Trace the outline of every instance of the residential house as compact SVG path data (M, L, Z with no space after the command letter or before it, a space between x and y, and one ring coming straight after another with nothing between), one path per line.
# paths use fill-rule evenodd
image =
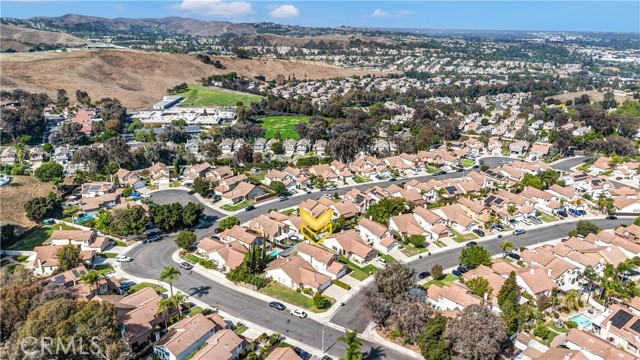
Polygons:
M227 200L234 204L238 203L247 199L254 200L258 197L265 194L266 192L263 188L244 181L241 182L231 190L226 192L222 194L222 198Z
M27 268L33 269L35 274L40 276L50 274L54 272L58 269L58 265L57 252L65 246L63 245L52 245L50 246L36 246L34 249L35 255L31 261L27 264ZM88 266L92 265L95 258L95 250L80 250L80 256L83 263Z
M363 263L373 259L376 255L376 251L363 240L355 230L351 229L340 233L333 234L323 241L323 245L331 249L339 254L350 258L358 263Z
M338 279L345 275L348 269L347 265L338 261L338 256L330 251L318 246L304 242L299 244L297 248L298 255L310 264L315 270L328 276L332 279Z
M232 270L243 263L245 254L248 250L241 242L237 241L226 243L208 237L206 237L197 243L196 252L200 255L211 261L219 268Z
M216 321L212 321L209 317L201 313L194 316L184 318L168 328L168 332L153 346L153 352L156 357L162 360L184 360L204 345L209 337L219 330L228 327L225 321L215 314L212 315Z
M113 241L103 236L98 236L95 230L54 230L50 236L46 241L47 244L58 245L75 245L80 246L82 250L92 250L101 252Z
M327 141L322 139L317 141L316 141L312 147L312 150L316 156L321 157L325 157L327 153Z
M296 256L276 259L269 264L265 271L265 276L283 285L292 289L307 288L317 291L322 291L331 285L331 277L318 271L300 255Z
M247 341L230 329L226 329L217 332L206 341L207 345L196 353L190 360L239 360L242 353L248 345Z
M637 357L622 350L615 347L615 345L593 334L575 328L570 330L566 337L565 346L569 349L580 352L587 360L635 360Z
M383 239L392 235L391 231L385 226L381 224L364 217L360 219L356 228L362 238L369 244L374 244L379 243Z
M436 284L431 285L427 290L427 302L433 306L437 310L443 311L450 310L462 310L468 306L473 305L480 305L482 302L482 298L463 286L456 283L453 283L448 285L440 286Z
M420 224L416 218L411 212L406 214L398 215L390 218L389 223L389 230L397 232L404 236L421 235L425 236L427 240L431 238L431 233L425 230Z

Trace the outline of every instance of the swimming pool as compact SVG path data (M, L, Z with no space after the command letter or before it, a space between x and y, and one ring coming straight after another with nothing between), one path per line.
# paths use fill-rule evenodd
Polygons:
M583 328L586 328L592 324L591 319L584 315L584 314L580 314L570 318L571 321L573 321L579 326Z
M273 250L270 254L269 252L269 256L274 257L278 255L281 251L282 250L277 249L275 250Z

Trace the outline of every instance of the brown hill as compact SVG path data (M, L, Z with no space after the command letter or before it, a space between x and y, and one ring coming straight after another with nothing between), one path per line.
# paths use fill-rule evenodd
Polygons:
M361 40L365 42L377 42L383 44L391 44L396 42L394 40L384 37L379 37L356 35L348 35L338 34L314 36L296 37L276 35L274 34L258 34L244 36L249 42L258 41L258 37L264 39L273 45L280 46L284 46L297 47L302 46L312 41L317 43L321 41L327 43L334 43L341 46L347 46L351 40Z
M254 26L250 24L225 22L221 21L204 21L195 19L176 17L154 18L143 19L127 18L114 18L114 19L73 14L69 14L59 17L35 17L31 19L35 21L43 21L52 26L64 28L74 28L80 25L100 29L106 29L114 31L131 31L135 28L154 28L173 31L182 34L209 36L214 36L226 33L247 34L254 34L255 30Z
M55 44L75 46L86 44L86 40L61 32L55 32L38 30L21 27L13 25L1 24L0 27L0 33L3 39L10 39L26 45L43 43L48 44ZM23 50L15 49L19 51L25 51Z
M241 75L251 78L258 75L264 75L268 80L273 79L279 74L301 78L314 79L367 74L367 71L346 69L319 62L278 60L239 59L228 57L213 57L213 60L219 60L228 69L220 70L203 63L192 54L178 54L111 49L109 50L76 50L63 53L46 52L13 54L0 54L3 74L0 85L4 89L21 88L30 91L44 91L55 97L56 89L63 88L73 97L76 89L86 90L94 100L105 97L117 97L131 110L148 108L165 94L166 89L184 82L193 83L202 77L234 71ZM386 74L378 72L372 72L378 76Z

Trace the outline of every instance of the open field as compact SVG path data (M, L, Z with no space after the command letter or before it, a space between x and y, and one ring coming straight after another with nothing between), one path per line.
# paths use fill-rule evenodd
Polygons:
M13 25L3 24L0 27L0 33L2 37L2 47L5 51L5 39L14 46L8 45L6 48L10 47L17 51L25 51L32 47L31 45L43 43L48 44L57 44L75 46L85 44L88 42L81 38L65 33L39 30L26 28ZM14 47L17 44L23 44L23 46L28 47L26 49Z
M546 97L548 98L552 98L560 100L564 103L568 100L573 100L581 95L586 94L591 98L591 102L598 102L603 100L604 93L593 90L589 91L572 92ZM614 99L620 103L626 100L632 100L632 95L626 96L622 96L616 94Z
M125 49L115 49L89 50L84 49L65 52L45 52L6 54L0 54L3 72L0 84L4 90L19 88L29 91L46 92L54 98L58 89L63 88L72 96L78 88L87 91L92 99L98 99L106 97L118 98L131 110L147 109L166 95L166 89L171 88L181 83L196 83L199 79L214 74L233 72L249 78L262 74L268 80L275 79L278 74L300 78L315 79L371 74L382 76L388 73L343 68L320 62L305 61L245 59L221 56L212 56L213 61L219 60L227 69L222 70L203 63L193 54L176 54Z
M176 94L183 97L186 99L181 105L185 107L231 106L235 106L237 102L243 102L243 104L247 106L252 102L259 101L261 97L239 92L213 87L205 87L201 85L190 85L189 90Z
M305 116L269 116L258 120L256 123L266 130L265 137L267 139L274 138L277 132L279 132L284 140L290 138L295 139L299 139L299 137L295 130L295 126L297 123L309 121L309 117Z
M7 185L0 188L0 202L2 205L0 220L0 226L9 223L17 225L16 234L21 234L21 233L37 224L27 219L24 209L24 204L29 200L35 197L46 196L49 191L53 191L51 183L43 183L31 176L11 176L11 182Z
M57 229L64 230L75 230L75 228L65 225L55 225L39 227L25 235L25 236L9 247L10 250L31 251L35 246L39 246L50 237L53 231Z

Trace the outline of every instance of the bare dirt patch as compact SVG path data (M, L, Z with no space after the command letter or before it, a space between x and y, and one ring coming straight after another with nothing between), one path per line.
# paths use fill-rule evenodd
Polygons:
M591 98L591 102L597 102L602 101L604 97L604 93L593 90L589 91L571 92L568 93L556 95L547 98L552 98L557 99L565 103L568 100L573 100L581 95L586 94ZM615 94L615 100L620 103L626 100L633 100L632 96L627 96Z
M193 83L206 76L234 71L241 75L252 78L258 75L264 75L268 80L275 79L278 74L305 79L314 79L371 74L382 76L387 73L342 68L320 62L304 61L244 59L228 57L213 57L225 66L226 70L217 69L200 61L192 54L176 54L115 49L109 50L76 50L63 53L36 53L0 54L0 62L3 66L2 83L4 89L21 88L30 91L48 92L53 97L58 88L63 88L73 97L77 89L86 90L93 99L108 97L117 97L131 110L138 110L148 108L164 96L167 89L184 82Z

